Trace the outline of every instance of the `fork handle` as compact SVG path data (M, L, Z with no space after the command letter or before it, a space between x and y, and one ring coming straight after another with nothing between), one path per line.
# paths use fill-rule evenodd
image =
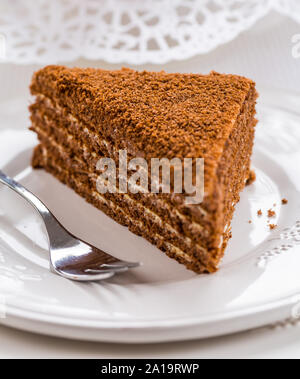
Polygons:
M38 212L41 216L45 224L48 235L50 239L56 236L56 238L64 238L64 240L69 239L69 233L63 228L59 222L52 213L40 199L22 185L11 178L5 174L0 170L0 183L4 184L17 193L31 204Z

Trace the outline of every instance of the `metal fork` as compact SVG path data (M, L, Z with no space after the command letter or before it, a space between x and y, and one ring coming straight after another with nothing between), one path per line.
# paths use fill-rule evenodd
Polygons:
M118 273L124 272L132 268L140 267L140 262L130 262L122 261L75 237L64 228L42 201L19 183L6 175L0 170L0 182L15 191L31 204L40 214L45 224L49 240L50 262L50 267L52 271L65 278L77 281L97 281L109 278Z

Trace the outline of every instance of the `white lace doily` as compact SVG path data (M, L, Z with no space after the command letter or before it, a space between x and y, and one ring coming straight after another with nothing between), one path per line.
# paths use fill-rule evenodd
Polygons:
M0 0L0 26L2 53L7 61L17 63L56 63L60 61L71 61L81 57L96 60L100 59L112 63L142 64L147 63L163 63L173 60L179 60L206 53L238 36L241 32L253 26L255 22L273 9L292 17L300 23L300 0L143 0ZM3 45L5 41L5 54L3 54Z

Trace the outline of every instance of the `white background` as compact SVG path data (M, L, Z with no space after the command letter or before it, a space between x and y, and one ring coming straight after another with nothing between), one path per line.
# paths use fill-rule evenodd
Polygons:
M44 337L0 327L0 357L16 358L79 357L110 358L125 358L129 357L146 358L214 358L218 357L235 358L300 358L300 327L296 325L285 325L277 328L266 328L237 335L208 340L155 345L126 346L122 345L76 342ZM238 39L206 56L200 56L184 62L175 62L162 66L142 66L143 69L165 70L172 72L197 72L206 73L213 70L244 75L256 80L258 87L281 88L300 92L300 60L292 57L292 36L300 33L300 25L286 18L274 13L260 21L253 30L242 35ZM22 96L28 97L28 87L32 73L38 66L18 66L2 64L0 68L0 83L11 90L7 93L0 93L0 101L11 97ZM117 68L121 65L113 66L100 62L94 62L80 61L73 65L90 66L96 66L104 68Z

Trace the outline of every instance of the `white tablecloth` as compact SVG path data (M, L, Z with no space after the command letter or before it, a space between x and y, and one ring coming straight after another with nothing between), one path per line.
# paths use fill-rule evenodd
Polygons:
M231 336L207 340L156 345L132 346L78 342L63 340L40 336L0 327L0 358L6 357L10 358L23 357L31 358L62 357L127 358L212 358L216 357L237 358L300 358L300 328L296 326L287 326L276 329L267 328ZM259 23L255 29L248 33L240 36L237 40L217 50L206 56L202 56L183 62L174 62L158 68L169 71L192 72L200 72L205 73L213 70L244 75L257 80L258 87L273 87L300 91L300 59L294 59L292 52L293 47L292 40L293 35L300 34L300 26L296 23L274 13ZM32 72L38 67L0 65L0 83L10 82L9 93L1 94L0 99L12 97L16 94L28 96L28 85ZM99 62L80 61L76 65L93 66L108 68L116 68L120 66L112 66ZM148 69L159 69L151 65L142 67Z

